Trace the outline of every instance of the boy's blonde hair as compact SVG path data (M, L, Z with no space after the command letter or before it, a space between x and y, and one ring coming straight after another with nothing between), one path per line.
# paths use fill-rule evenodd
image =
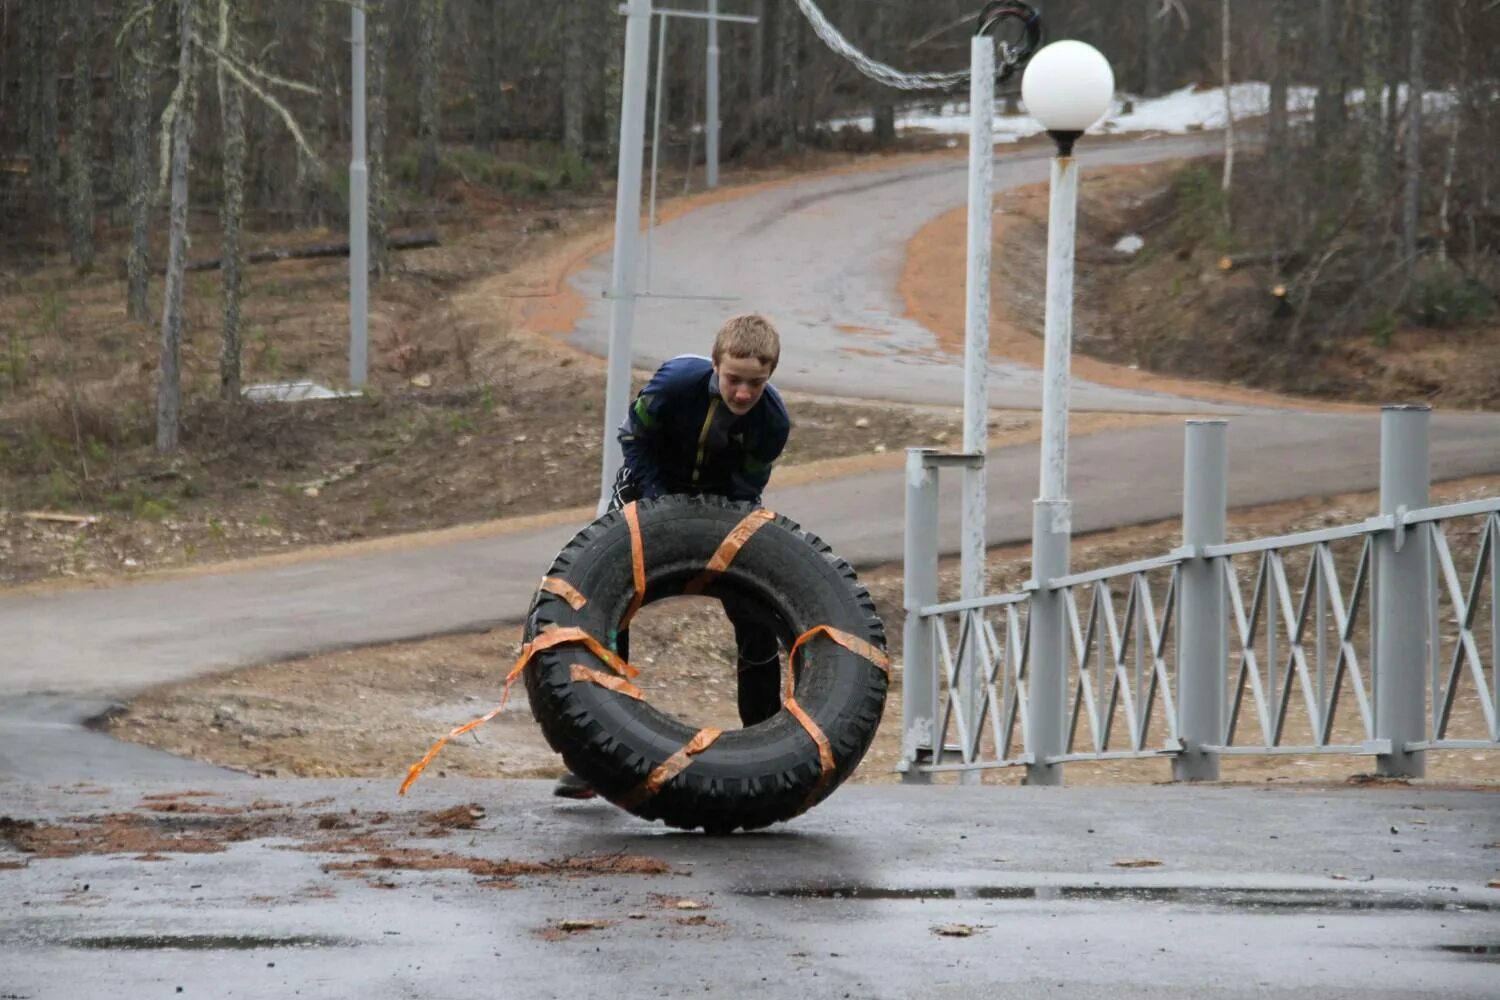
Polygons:
M726 356L740 358L754 358L774 371L779 361L780 345L778 332L766 317L752 313L732 317L721 328L717 335L712 352L712 360L717 364Z

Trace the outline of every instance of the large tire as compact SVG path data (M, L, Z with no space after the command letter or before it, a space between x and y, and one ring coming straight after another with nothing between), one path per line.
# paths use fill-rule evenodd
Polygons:
M869 596L849 566L818 539L787 518L765 514L728 566L703 587L705 568L730 533L756 509L752 505L709 498L669 497L607 513L581 531L558 555L527 619L528 643L554 628L577 628L608 646L636 598L629 513L636 520L645 581L641 604L689 592L738 598L774 619L783 650L816 626L828 626L866 645L863 656L821 632L807 640L796 658L795 706L827 739L823 753L807 725L788 706L758 725L723 732L657 788L647 782L670 771L700 731L629 694L575 678L575 663L594 670L597 677L618 676L595 651L576 641L539 650L524 670L531 708L551 747L604 797L643 818L716 833L758 828L795 816L823 799L853 771L870 745L881 718L888 682L884 629Z

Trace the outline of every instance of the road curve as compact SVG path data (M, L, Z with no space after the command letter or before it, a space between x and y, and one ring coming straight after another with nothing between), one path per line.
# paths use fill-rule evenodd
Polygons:
M634 365L650 369L679 352L705 353L708 341L727 314L754 309L775 317L786 344L776 383L786 389L958 407L963 401L962 358L940 350L936 335L906 316L898 286L909 242L928 222L967 202L967 160L942 156L856 174L828 174L764 188L680 216L656 229L648 285L645 244L642 240L639 287L650 291L637 302L632 349ZM595 256L569 279L589 305L569 338L574 345L595 354L607 354L612 250ZM1075 380L1071 405L1079 409L1145 412L1228 412L1235 409L1150 391L1119 389ZM1222 141L1199 135L1085 147L1080 157L1086 177L1090 167L1148 163L1209 153ZM990 368L990 405L1000 408L1040 408L1042 373L1030 366L995 360ZM995 191L1046 181L1050 153L1045 149L1011 150L995 159Z

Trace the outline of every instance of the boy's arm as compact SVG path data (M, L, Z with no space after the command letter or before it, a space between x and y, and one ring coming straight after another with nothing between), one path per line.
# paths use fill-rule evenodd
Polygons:
M657 457L662 429L662 411L672 387L664 365L636 397L618 431L617 437L622 449L624 466L629 470L630 479L640 490L643 498L656 498L665 492L659 463Z

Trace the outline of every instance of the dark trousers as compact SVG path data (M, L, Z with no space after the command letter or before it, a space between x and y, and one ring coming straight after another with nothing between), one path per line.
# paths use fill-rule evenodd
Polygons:
M749 603L729 597L720 598L734 632L737 654L737 704L742 724L747 727L772 718L781 708L779 644L774 627ZM616 481L610 510L615 510L640 496L629 481L627 471L623 469ZM618 632L614 651L629 662L629 629Z

